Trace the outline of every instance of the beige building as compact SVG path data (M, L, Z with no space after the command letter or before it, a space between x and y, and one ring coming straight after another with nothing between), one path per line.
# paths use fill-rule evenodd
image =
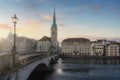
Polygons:
M62 52L61 55L71 56L80 55L78 56L83 55L88 55L86 56L90 55L91 51L91 44L89 39L83 38L68 38L64 40L63 40L61 44L61 48Z
M120 51L119 46L119 44L115 42L108 44L105 46L105 55L108 56L119 56L120 55L119 51L120 53L119 49Z

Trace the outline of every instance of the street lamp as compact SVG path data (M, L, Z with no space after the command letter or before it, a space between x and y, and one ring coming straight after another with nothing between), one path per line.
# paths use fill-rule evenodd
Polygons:
M18 19L16 15L15 14L12 18L12 21L14 25L14 42L12 50L13 56L13 67L15 67L15 54L17 53L16 44L16 26Z

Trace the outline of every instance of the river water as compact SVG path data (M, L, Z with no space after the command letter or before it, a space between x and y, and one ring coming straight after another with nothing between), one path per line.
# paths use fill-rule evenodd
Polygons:
M104 60L100 59L99 60L93 59L81 59L71 58L73 59L69 58L65 59L60 58L58 61L58 63L53 66L53 70L54 68L53 72L47 75L42 79L37 79L40 80L120 80L120 60L114 60L116 59L110 60L112 59L108 60Z

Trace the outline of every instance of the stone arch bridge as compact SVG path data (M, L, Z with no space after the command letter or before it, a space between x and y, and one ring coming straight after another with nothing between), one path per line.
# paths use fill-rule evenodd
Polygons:
M53 54L55 55L48 55L41 58L38 58L31 61L25 64L22 64L22 65L15 68L11 70L3 77L1 78L4 80L29 80L29 79L34 71L47 71L49 69L49 65L51 65L55 63L55 61L56 63L59 56L58 54Z

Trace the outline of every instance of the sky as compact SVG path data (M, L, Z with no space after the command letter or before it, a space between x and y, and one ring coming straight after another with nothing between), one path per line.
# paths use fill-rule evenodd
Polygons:
M10 31L13 32L13 24L11 18L15 13L19 19L17 23L17 35L19 36L23 36L39 40L41 38L44 36L50 36L50 31L52 24L52 18L54 9L54 5L55 5L57 21L58 29L58 40L61 41L66 38L77 37L81 37L88 38L91 40L93 40L97 38L106 38L119 39L120 37L120 4L119 6L120 0L0 0L0 39L5 38L6 38L8 34Z

